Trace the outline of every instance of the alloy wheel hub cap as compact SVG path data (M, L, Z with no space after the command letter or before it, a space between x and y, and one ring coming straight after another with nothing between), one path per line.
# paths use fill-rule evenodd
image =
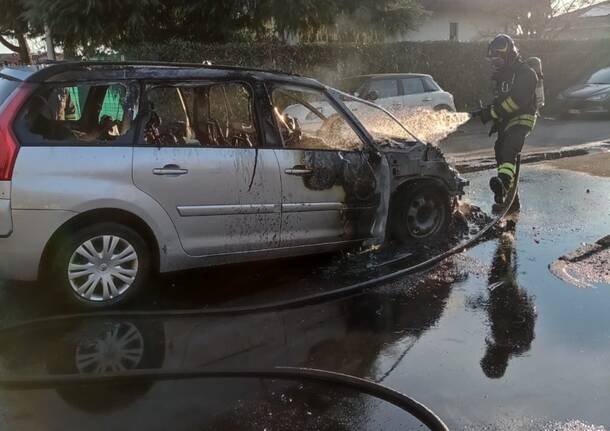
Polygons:
M133 284L138 273L139 260L136 250L128 241L120 237L112 235L103 235L89 239L76 248L69 261L67 273L71 287L79 297L88 301L99 302L111 300L125 293Z

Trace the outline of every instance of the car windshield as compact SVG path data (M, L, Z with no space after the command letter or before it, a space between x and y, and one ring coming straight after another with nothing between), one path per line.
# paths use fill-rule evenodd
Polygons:
M337 92L338 97L342 100L348 109L358 120L375 140L378 143L390 143L387 141L398 141L415 142L420 140L412 133L392 114L381 107L374 104L342 92Z
M610 68L605 68L607 69L602 69L592 74L590 78L588 79L587 83L590 84L610 84Z

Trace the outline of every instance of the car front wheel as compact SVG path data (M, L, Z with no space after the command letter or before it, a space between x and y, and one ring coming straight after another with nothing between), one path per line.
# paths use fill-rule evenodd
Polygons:
M454 110L451 106L445 104L441 104L434 107L434 110L437 111L442 111L455 112L455 108Z
M408 185L398 192L393 200L390 226L393 239L402 243L433 244L446 239L451 219L451 200L446 190L430 181L418 184Z
M136 231L126 226L114 223L99 223L78 230L60 243L60 250L54 272L59 285L71 302L90 308L103 308L124 303L135 296L145 283L151 269L151 256L145 241Z

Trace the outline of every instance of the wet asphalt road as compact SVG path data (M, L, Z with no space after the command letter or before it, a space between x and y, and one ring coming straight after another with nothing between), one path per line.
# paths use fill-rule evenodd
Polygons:
M373 379L410 395L432 408L453 429L475 430L596 429L581 424L610 425L610 286L580 290L554 277L546 267L559 256L610 233L610 180L542 165L523 167L521 186L522 209L515 227L424 274L409 277L369 293L294 310L236 317L172 316L85 318L66 323L47 324L8 334L0 346L0 368L10 376L93 373L98 367L173 370L190 368L304 366L332 370ZM30 391L0 391L0 429L40 430L105 429L192 430L271 429L421 429L399 409L354 392L306 382L224 379L99 385ZM148 296L131 308L157 310L202 308L207 306L259 303L328 289L395 268L375 268L376 260L365 256L326 256L185 273L163 278L152 287ZM19 285L1 289L3 326L47 314L66 312L44 286ZM487 172L472 175L468 199L488 210Z
M583 116L565 121L552 118L540 118L535 129L528 138L524 151L525 154L535 152L549 151L560 148L586 144L610 140L610 122L602 116ZM457 132L450 135L440 146L447 156L451 159L493 157L493 145L494 139L488 136L489 126L484 126L477 120L473 120L459 128Z

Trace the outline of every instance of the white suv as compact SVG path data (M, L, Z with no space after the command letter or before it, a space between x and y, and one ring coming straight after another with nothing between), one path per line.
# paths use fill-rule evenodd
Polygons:
M404 109L422 107L438 110L455 111L454 99L452 95L441 88L430 75L418 74L377 74L352 77L344 79L340 82L338 87L343 91L361 98L372 101L384 108L395 112Z

